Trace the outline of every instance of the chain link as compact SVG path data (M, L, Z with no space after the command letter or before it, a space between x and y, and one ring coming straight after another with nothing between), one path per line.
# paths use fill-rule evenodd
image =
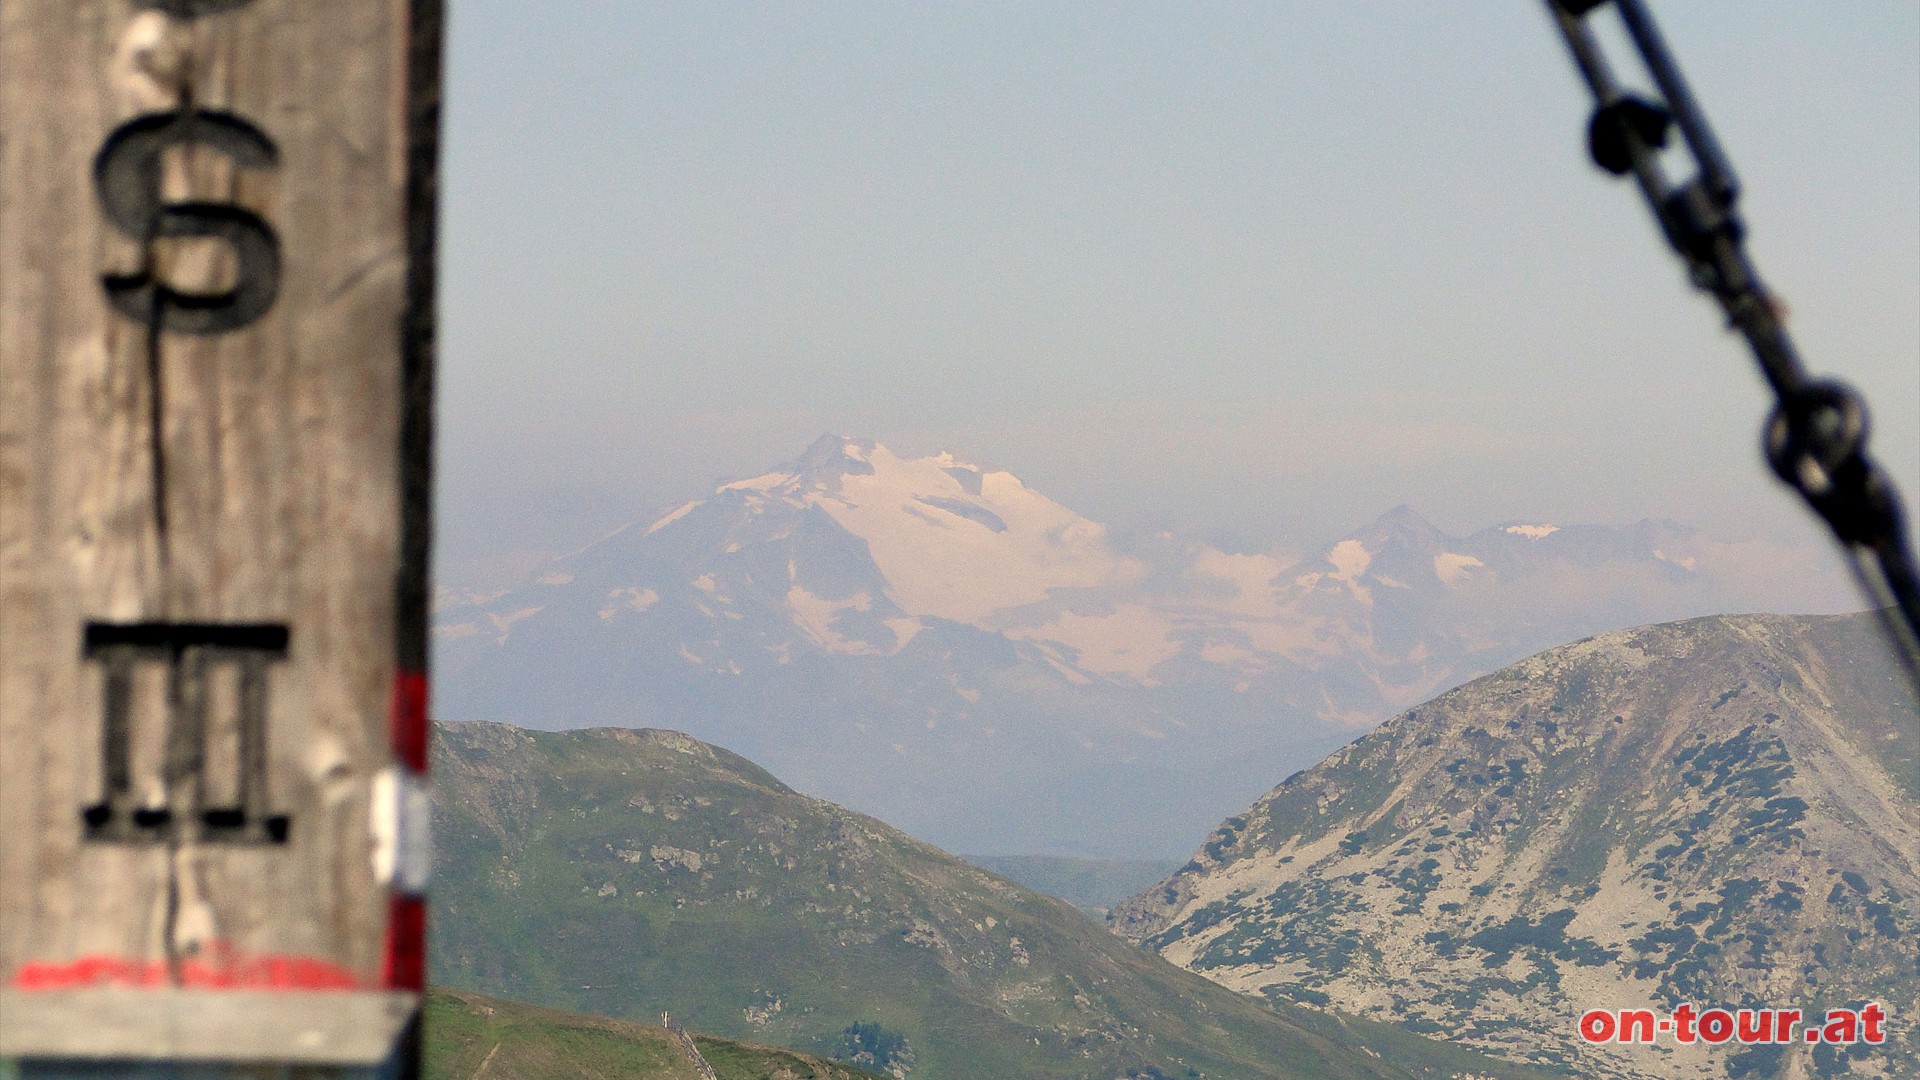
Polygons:
M1801 495L1837 538L1915 686L1920 691L1920 577L1908 538L1902 506L1894 485L1866 451L1870 419L1863 399L1843 382L1809 378L1782 321L1779 306L1768 294L1743 247L1744 227L1737 210L1738 182L1643 0L1545 0L1597 104L1588 127L1589 150L1597 165L1618 176L1632 175L1671 246L1686 264L1693 284L1717 299L1731 326L1746 339L1777 401L1764 429L1764 455L1774 474ZM1621 89L1586 16L1611 2L1664 101L1654 101ZM1698 173L1679 185L1670 182L1658 154L1677 127Z

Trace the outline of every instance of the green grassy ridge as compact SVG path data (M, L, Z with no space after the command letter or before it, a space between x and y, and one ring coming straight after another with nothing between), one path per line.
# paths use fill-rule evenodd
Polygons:
M437 789L434 978L438 983L572 1011L646 1019L668 1010L689 1027L831 1057L847 1054L846 1031L868 1023L905 1039L911 1080L1104 1080L1119 1078L1235 1080L1398 1080L1541 1075L1390 1028L1237 995L1120 940L1065 902L1044 897L851 811L796 793L746 760L674 732L599 729L554 733L472 722L437 728L434 765Z
M660 1025L559 1011L439 987L428 991L424 1008L424 1080L577 1080L596 1077L624 1080L700 1080L697 1071ZM879 1074L778 1048L695 1034L695 1043L721 1080L880 1080Z

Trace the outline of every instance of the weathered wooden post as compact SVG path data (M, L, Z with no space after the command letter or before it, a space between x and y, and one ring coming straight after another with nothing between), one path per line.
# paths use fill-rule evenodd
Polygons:
M312 1066L300 1075L405 1075L414 1071L424 961L426 608L441 0L0 0L0 1058L25 1075L173 1075L167 1063Z

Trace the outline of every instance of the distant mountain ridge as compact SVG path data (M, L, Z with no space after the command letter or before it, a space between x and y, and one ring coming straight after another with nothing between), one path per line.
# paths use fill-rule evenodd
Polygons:
M969 862L1002 875L1034 891L1069 902L1096 919L1105 919L1113 907L1172 875L1180 866L1175 860L1098 860L1072 857L1030 856L962 856Z
M1548 651L1472 682L1402 715L1278 787L1218 828L1181 873L1115 910L1114 929L1182 966L1243 992L1320 1002L1519 1059L1618 1080L1920 1076L1920 903L1920 713L1869 616L1717 617L1617 632ZM1886 1047L1588 1046L1576 1038L1574 1020L1585 1008L1796 1007L1811 1015L1879 1000L1900 1018Z
M1450 538L1402 506L1316 555L1237 554L1164 536L1118 537L1003 472L982 469L947 454L906 459L871 441L824 436L793 462L630 524L503 593L444 595L434 624L437 714L454 719L499 719L555 729L607 723L682 728L766 762L800 783L958 850L1142 857L1175 854L1286 771L1305 765L1401 707L1543 647L1615 627L1725 610L1755 553L1658 521L1621 528L1519 522Z

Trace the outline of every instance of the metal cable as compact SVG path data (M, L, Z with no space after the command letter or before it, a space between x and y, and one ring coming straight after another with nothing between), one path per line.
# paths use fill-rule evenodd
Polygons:
M1920 573L1909 542L1902 504L1891 480L1867 453L1868 414L1862 397L1840 381L1809 378L1779 313L1743 247L1744 227L1737 210L1739 182L1643 0L1544 0L1597 104L1588 128L1589 151L1598 166L1618 176L1632 175L1671 246L1686 264L1693 285L1715 296L1732 327L1745 338L1777 402L1764 428L1763 448L1769 467L1828 524L1916 688L1920 691ZM1611 1L1663 100L1650 100L1622 89L1586 16ZM1676 127L1694 163L1697 175L1677 185L1669 181L1658 154Z

